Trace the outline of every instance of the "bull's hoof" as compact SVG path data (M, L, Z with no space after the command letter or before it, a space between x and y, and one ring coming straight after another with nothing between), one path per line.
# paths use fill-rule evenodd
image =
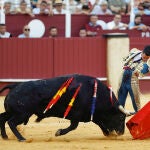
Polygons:
M57 132L55 134L55 136L61 136L61 133L62 129L61 129L57 130Z
M104 132L103 130L103 135L105 136L109 136L109 132Z
M5 140L8 140L8 136L3 136L1 137Z

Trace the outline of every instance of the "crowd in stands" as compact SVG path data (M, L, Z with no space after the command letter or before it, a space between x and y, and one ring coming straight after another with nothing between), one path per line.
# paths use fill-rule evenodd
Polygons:
M79 31L79 35L80 37L91 36L95 36L99 35L99 31L107 29L108 30L123 30L128 29L132 30L134 29L144 31L150 30L150 27L142 23L142 15L150 15L150 0L134 0L134 3L133 12L135 16L133 22L129 22L128 24L122 22L122 15L130 15L131 11L131 0L67 0L32 0L5 0L4 7L4 13L7 15L24 14L31 15L29 16L33 17L36 15L42 14L47 15L64 14L68 13L68 11L72 14L81 14L90 15L90 19L88 23ZM8 34L7 30L5 24L1 24L0 27L0 37L11 37L11 34ZM114 16L112 21L106 23L102 20L98 20L98 15L112 15ZM17 37L19 37L23 38L24 37L30 37L30 29L28 25L24 25L22 34ZM50 37L56 37L58 34L58 29L55 27L50 27L49 29ZM69 2L69 5L67 5L67 2ZM52 36L51 33L55 33ZM4 31L7 32L7 33L4 33Z
M4 0L5 2L4 6L5 14L28 14L32 16L36 14L46 14L50 15L57 14L64 14L68 12L69 11L72 14L89 14L106 15L110 15L118 13L122 15L129 15L131 10L131 0ZM150 15L150 0L134 0L134 7L133 12L136 14L141 14ZM67 5L67 2L69 2L69 5ZM68 10L67 12L66 9Z

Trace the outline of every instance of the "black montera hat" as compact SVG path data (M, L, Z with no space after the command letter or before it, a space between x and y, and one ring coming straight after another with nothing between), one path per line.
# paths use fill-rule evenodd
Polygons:
M149 45L145 46L145 47L143 51L143 53L144 53L148 56L150 56L150 45Z

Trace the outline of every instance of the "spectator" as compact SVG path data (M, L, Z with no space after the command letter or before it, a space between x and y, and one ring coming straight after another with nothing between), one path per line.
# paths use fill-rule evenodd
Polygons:
M140 7L139 9L140 9L142 8L138 5L141 3L143 4L145 0L133 0L133 10L134 14L137 14L138 7ZM131 0L126 0L127 8L127 15L130 15L131 11ZM144 8L145 8L145 7L144 6ZM147 9L148 9L148 8L147 7ZM140 13L140 10L139 11Z
M0 38L8 38L12 37L12 34L6 31L6 25L4 24L0 24Z
M145 24L142 23L142 16L138 14L137 14L134 19L134 22L130 22L129 25L129 29L132 30L134 29L144 31L150 30L150 27L145 25Z
M18 36L18 38L31 38L30 31L30 29L28 25L25 25L23 28L23 33Z
M133 7L135 8L133 9L135 16L136 14L145 15L150 15L150 10L144 7L144 3L139 3L137 7Z
M102 27L101 26L97 24L98 16L96 15L91 15L90 18L90 22L87 24L85 26L87 32L87 36L99 36L102 30Z
M149 9L150 11L150 0L144 0L143 5L145 9Z
M23 0L20 4L20 7L16 8L16 13L19 14L27 14L33 17L34 15L32 13L30 8L27 8L27 3L24 1Z
M55 0L53 12L53 14L66 14L66 10L64 9L63 8L63 4L62 0Z
M76 8L75 12L76 14L80 14L82 11L83 4L84 5L88 5L87 0L80 0L77 5Z
M37 0L36 7L40 7L41 2L44 1L47 3L47 9L51 11L53 8L53 1L55 0Z
M85 28L81 28L79 32L79 37L87 37L87 33Z
M40 14L44 14L49 15L50 13L50 12L47 8L48 5L46 1L42 1L40 4L40 7L34 8L32 12L34 12L32 13L36 15Z
M125 0L108 0L108 3L109 7L113 14L115 14L118 13L116 14L121 13L119 14L124 15L126 12L126 5Z
M12 5L12 9L15 10L16 10L16 7L17 9L22 1L26 2L28 8L31 8L31 1L29 0L9 0L9 3L10 1Z
M116 14L114 17L113 21L107 23L107 29L110 30L116 30L116 29L120 30L124 30L128 28L128 24L122 23L121 20L121 15L120 14Z
M53 38L58 36L58 31L57 27L52 26L52 27L49 28L49 37Z
M112 13L110 9L108 7L108 2L105 0L100 3L100 5L98 5L98 1L100 0L96 0L96 2L93 6L93 8L91 14L104 15L111 15Z
M32 9L36 8L37 6L38 0L29 0L31 1L31 5Z
M83 4L81 10L75 13L78 14L85 14L86 15L90 14L91 11L89 5L87 4Z
M4 13L7 14L15 14L15 11L12 11L11 6L11 2L5 2L4 5Z

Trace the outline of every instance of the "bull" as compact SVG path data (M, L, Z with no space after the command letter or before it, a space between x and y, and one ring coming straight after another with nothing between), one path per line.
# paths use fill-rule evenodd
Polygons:
M70 126L64 129L60 129L56 132L56 136L64 135L73 130L77 128L79 122L87 122L91 121L91 117L92 101L94 89L94 81L97 81L97 87L95 107L92 122L98 125L101 129L104 135L108 136L114 131L119 135L124 134L125 124L125 119L128 112L124 110L124 108L119 106L119 104L113 92L112 95L112 100L110 100L110 89L104 84L99 80L93 77L89 76L76 74L62 76L49 79L38 80L34 81L30 81L19 83L20 84L9 85L3 88L0 92L4 91L6 88L10 89L8 94L5 98L4 103L5 112L0 114L0 123L1 135L3 139L7 139L8 137L6 133L5 126L6 121L10 128L19 141L24 141L26 140L17 129L17 126L24 123L26 125L30 117L31 117L34 113L37 117L36 121L38 122L45 118L50 117L56 117L63 118L64 113L75 91L80 83L81 87L80 90L69 113L66 118L66 119L70 120ZM44 113L45 109L63 83L73 76L73 80L64 93L53 107L49 109Z

